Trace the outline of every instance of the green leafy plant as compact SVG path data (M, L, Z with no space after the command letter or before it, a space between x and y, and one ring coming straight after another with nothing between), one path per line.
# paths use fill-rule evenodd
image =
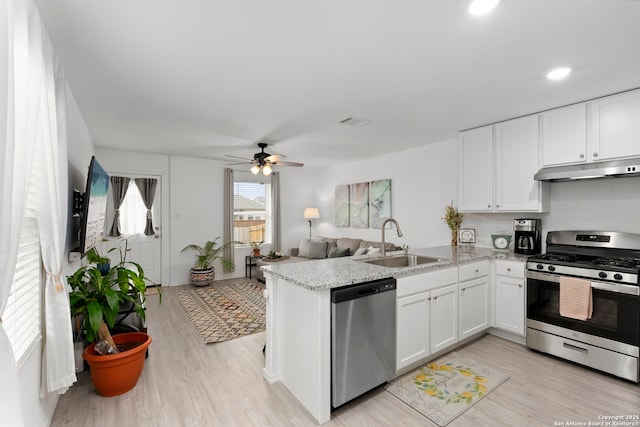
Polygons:
M464 214L459 212L453 205L453 200L451 203L445 206L445 214L443 218L444 221L448 226L452 232L457 231L460 227L463 221Z
M196 269L208 269L213 268L213 263L219 261L225 271L232 270L235 266L233 261L223 256L224 250L230 245L238 242L228 242L218 247L217 241L221 237L217 236L213 241L207 241L204 246L193 244L187 246L182 249L181 253L190 252L196 252L196 261L194 267Z
M119 312L123 303L131 303L132 308L144 322L145 314L144 304L146 300L145 294L149 280L145 277L143 269L138 263L127 261L128 242L126 238L124 247L113 248L109 252L119 250L120 261L114 265L103 275L96 265L81 266L73 275L67 277L68 282L72 289L70 296L70 305L72 318L76 320L76 329L83 330L89 342L105 340L115 348L109 329L114 327ZM96 256L103 259L107 257L102 257L95 251Z
M106 264L110 263L110 259L107 257L101 256L95 248L96 247L92 247L87 253L87 260L89 263L98 264Z
M250 242L250 246L254 249L258 249L263 242L261 241L253 241L255 242Z

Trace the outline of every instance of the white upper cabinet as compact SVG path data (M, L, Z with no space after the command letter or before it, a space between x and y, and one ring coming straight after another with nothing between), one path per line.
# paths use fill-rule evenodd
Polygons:
M533 115L463 132L459 136L461 153L459 200L459 209L463 211L508 212L542 212L549 207L544 203L546 186L532 178L539 169L539 128L538 115Z
M595 161L640 156L640 90L636 90L588 102L591 109L591 122L590 143L592 150L588 151L589 161Z
M570 106L547 111L541 114L542 126L542 157L544 166L550 166L572 164L586 162L587 158L587 109L585 103Z
M532 179L539 169L539 122L538 115L534 115L495 124L495 146L496 166L495 171L496 179L495 186L496 190L495 199L497 211L542 211L541 198L541 183Z
M494 211L494 164L493 141L493 126L486 126L460 133L459 137L461 145L461 164L459 210L476 211Z
M606 160L627 158L640 156L640 89L540 113L542 120L542 166L552 166L595 162Z

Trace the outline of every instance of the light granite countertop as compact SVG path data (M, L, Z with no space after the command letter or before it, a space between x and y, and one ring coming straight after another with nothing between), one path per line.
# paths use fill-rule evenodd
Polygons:
M430 271L482 260L502 259L525 262L528 256L516 254L510 251L501 251L489 248L475 247L461 247L442 246L438 247L410 250L411 254L437 258L442 260L437 262L395 269L369 264L350 257L305 261L283 264L271 264L260 267L265 274L279 277L310 290L320 290L336 288L391 277L399 277L423 273Z

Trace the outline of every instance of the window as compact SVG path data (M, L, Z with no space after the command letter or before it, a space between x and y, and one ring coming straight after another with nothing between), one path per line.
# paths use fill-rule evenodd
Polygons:
M139 190L133 179L132 179L129 184L125 197L120 207L120 222L121 234L126 235L143 234L146 226L146 217L147 209L143 201Z
M272 213L271 200L271 184L270 177L258 176L248 173L236 171L234 174L234 240L246 244L253 242L271 243L271 217Z
M37 222L33 210L27 209L22 226L14 279L3 318L3 323L12 346L16 362L20 364L29 351L40 338L41 334L41 309L42 265L40 255L40 243Z

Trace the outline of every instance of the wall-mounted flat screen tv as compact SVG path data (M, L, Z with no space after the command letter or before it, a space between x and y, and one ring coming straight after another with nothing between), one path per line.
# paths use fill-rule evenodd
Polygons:
M91 160L87 177L86 190L83 199L83 211L81 216L80 235L80 251L83 255L102 241L104 235L106 216L108 191L109 185L109 176L98 162L94 155Z

